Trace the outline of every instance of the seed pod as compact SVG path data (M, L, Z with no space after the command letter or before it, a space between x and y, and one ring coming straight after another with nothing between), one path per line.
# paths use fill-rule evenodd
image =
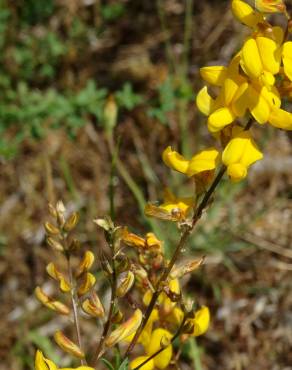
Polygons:
M73 212L75 213L72 213L65 223L64 225L64 229L67 233L68 232L74 229L77 224L79 220L79 214L77 212Z
M82 308L84 312L93 317L96 317L101 318L105 316L105 311L103 306L97 294L93 291L92 290L90 298L85 300L82 304Z
M68 292L71 290L71 286L64 276L57 268L54 263L53 264L52 262L47 265L46 270L49 276L53 278L54 280L59 281L60 285L59 286L61 291L64 292Z
M118 328L111 332L111 333L105 341L106 348L107 347L111 347L115 345L117 343L136 332L141 323L143 315L142 314L141 310L137 309L131 317L125 322L118 327Z
M134 283L135 277L133 273L134 272L129 271L125 274L121 274L123 275L120 280L118 284L117 291L117 295L118 297L122 297L127 294L128 291L130 290Z
M47 237L47 244L54 250L60 252L64 252L64 248L61 243L60 243L51 237Z
M93 264L95 259L94 254L90 251L86 251L84 255L82 261L81 259L80 263L75 272L75 275L77 278L85 272L89 271Z
M53 299L47 295L45 293L40 287L36 287L35 290L35 295L38 300L44 305L48 308L61 314L65 315L69 315L70 311L70 310L66 305L59 301L57 301Z
M173 279L180 278L187 274L192 272L199 268L204 262L205 258L205 256L202 257L198 259L195 259L177 267L173 269L170 275L171 278Z
M94 275L90 273L86 272L87 273L84 273L81 279L81 283L78 289L77 293L80 297L81 296L85 294L88 293L95 284L96 283L96 279Z
M60 233L60 232L59 228L58 228L52 224L48 222L47 221L44 225L45 229L47 234L52 235L59 235Z
M80 349L80 347L73 342L60 331L57 331L54 335L54 339L55 341L62 350L78 358L83 359L85 356L84 352Z

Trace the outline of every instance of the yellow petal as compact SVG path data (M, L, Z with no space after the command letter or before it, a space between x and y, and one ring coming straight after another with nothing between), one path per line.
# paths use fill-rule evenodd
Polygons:
M232 104L231 106L232 110L236 116L241 117L243 117L245 114L248 107L246 94L247 92L248 87L248 83L246 82L245 82L241 84L236 92L235 96L233 98Z
M211 85L220 86L222 85L227 75L227 68L224 66L207 66L209 67L204 67L200 69L200 73L202 78L207 82L211 84Z
M241 64L244 70L248 76L255 79L259 77L263 71L263 67L261 58L260 56L258 47L256 41L252 38L250 38L244 43L241 54L242 58Z
M259 13L255 11L252 7L243 1L239 0L233 0L232 3L232 11L235 17L241 22L249 27L253 28L257 26L257 24L263 21L263 16Z
M273 109L271 112L269 119L269 123L275 127L286 130L292 130L292 113L286 111L282 109Z
M202 306L195 314L195 316L192 322L194 326L193 336L199 336L205 333L208 329L210 321L210 313L208 307L204 306Z
M281 48L277 45L275 41L269 38L261 36L260 36L256 38L256 42L259 52L264 69L272 73L273 75L278 73L280 68L281 54Z
M236 117L235 115L231 109L226 107L224 107L218 109L209 116L208 121L208 127L209 131L213 133L217 132L221 130L226 126L233 122Z
M255 5L256 9L262 12L267 13L271 13L282 12L285 10L285 6L282 0L255 0Z
M285 42L283 46L283 50L282 52L283 58L284 72L287 77L288 77L291 82L292 80L292 43L290 40L289 42Z
M172 149L169 145L164 151L162 155L162 158L165 164L172 169L185 174L186 173L188 169L189 161L180 154L177 152L172 150Z
M247 168L240 163L234 163L236 164L232 164L227 167L227 174L232 181L235 182L241 181L243 179L247 176Z
M262 124L267 122L270 115L271 108L269 104L262 94L261 95L261 91L256 90L253 86L250 85L248 89L247 100L248 106L251 113L258 123Z
M215 102L213 98L209 95L207 87L206 86L202 88L197 95L196 100L196 104L201 113L202 113L207 116L213 111Z
M57 331L54 335L54 339L55 341L62 350L78 358L83 359L85 356L84 352L80 349L78 345L73 342L60 331Z
M77 292L79 296L81 296L89 292L95 284L96 283L96 279L94 275L88 272L85 272L82 277L80 286L78 288Z
M228 107L237 91L239 86L237 81L233 78L226 78L223 84L222 89L223 94L224 98L224 105Z
M132 316L127 321L122 324L118 326L118 328L113 331L106 340L104 344L108 347L112 347L117 343L123 340L134 333L138 328L140 326L142 319L142 315L143 317L141 310L137 309Z
M150 357L148 356L140 356L133 360L130 364L130 369L134 369L140 365ZM139 368L142 370L150 370L154 369L154 363L153 358L146 363L146 364Z
M155 353L161 348L161 344L162 344L166 341L170 341L172 337L172 334L168 331L164 329L160 328L153 330L148 348L145 348L148 356L150 356ZM159 369L166 369L169 364L171 360L172 354L172 345L170 344L158 355L154 358L154 362L155 366Z
M75 272L75 276L78 277L84 273L85 271L89 271L93 264L95 259L94 254L90 251L86 251L80 263Z
M45 358L40 350L37 350L35 357L35 370L58 370L57 366L51 361Z
M192 158L190 161L189 167L187 173L189 177L202 172L205 171L209 171L215 169L217 164L219 153L215 148L208 148L210 149L203 150L198 153L194 156Z

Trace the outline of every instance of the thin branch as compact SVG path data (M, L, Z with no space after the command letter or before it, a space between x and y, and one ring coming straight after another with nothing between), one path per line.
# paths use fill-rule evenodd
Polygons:
M71 286L70 292L71 296L71 300L73 311L74 324L76 332L77 339L78 345L82 352L83 352L83 348L81 336L79 319L78 308L78 298L76 297L75 286L75 282L73 277L70 254L67 258L68 268L70 286ZM86 365L86 361L85 359L81 359L81 365Z

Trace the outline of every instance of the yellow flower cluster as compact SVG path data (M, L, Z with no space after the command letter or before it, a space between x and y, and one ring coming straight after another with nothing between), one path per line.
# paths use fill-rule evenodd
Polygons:
M163 160L167 166L190 177L198 177L207 172L213 171L221 161L227 168L227 172L231 180L238 181L246 177L249 166L263 157L252 137L250 130L244 130L243 126L247 119L255 121L261 125L268 123L277 128L288 130L292 130L292 114L282 107L282 103L285 98L291 97L292 81L292 42L285 40L287 31L278 26L273 26L266 21L265 13L282 12L286 14L286 10L282 1L256 1L256 10L242 0L232 0L232 9L234 16L242 23L251 28L251 34L246 38L240 51L235 55L227 66L208 66L200 69L201 77L211 87L204 86L197 95L196 101L198 108L207 118L208 131L221 141L224 152L220 153L216 148L209 148L198 153L189 160L173 150L169 147L163 152Z

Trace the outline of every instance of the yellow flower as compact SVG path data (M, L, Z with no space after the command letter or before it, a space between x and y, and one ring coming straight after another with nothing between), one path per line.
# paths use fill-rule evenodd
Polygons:
M243 97L248 87L247 79L239 74L240 55L238 53L232 60L227 68L218 66L210 67L203 67L200 71L201 75L206 81L212 85L219 86L220 90L219 94L215 100L210 96L206 87L203 87L197 95L196 102L199 110L208 117L208 130L213 133L220 131L226 126L232 123L237 117L241 117L245 114L247 107L246 101Z
M227 168L227 172L232 181L239 181L246 177L249 166L258 160L262 159L263 155L262 154L257 147L249 132L236 127L233 131L233 136L225 148L222 155L222 161Z
M284 12L286 8L284 2L283 4L283 0L255 0L255 8L261 12L267 13Z
M151 356L164 346L166 347L161 353L153 358L154 366L160 369L166 369L169 364L171 360L172 354L172 347L171 342L172 334L167 330L160 328L158 328L153 331L151 336L149 345L145 348L148 356Z
M35 357L35 370L95 370L91 367L85 366L81 366L77 368L59 368L50 360L44 357L43 353L39 350L37 350Z
M208 330L210 321L210 312L208 307L204 306L202 306L195 314L194 318L189 320L189 322L191 322L193 326L193 331L191 335L196 337L201 335L205 333Z
M178 209L180 210L186 215L194 205L194 198L192 197L177 197L169 190L171 189L166 188L164 192L164 201L163 203L159 205L159 208L163 209L171 213L174 209Z
M210 148L201 151L188 160L176 151L173 151L169 145L164 151L162 157L165 164L169 167L190 177L201 173L205 171L215 170L218 159L219 153L215 148Z
M290 81L292 81L292 42L290 41L283 43L282 55L282 59L283 61L284 71L285 75L289 78Z
M249 5L243 1L239 0L233 0L232 3L232 11L234 16L242 23L248 26L248 27L255 28L258 24L259 23L264 21L264 18L262 14L256 11Z
M130 363L130 368L131 370L134 369L140 365L150 357L148 356L139 356ZM154 363L153 358L146 363L146 364L139 368L142 370L150 370L154 369Z

